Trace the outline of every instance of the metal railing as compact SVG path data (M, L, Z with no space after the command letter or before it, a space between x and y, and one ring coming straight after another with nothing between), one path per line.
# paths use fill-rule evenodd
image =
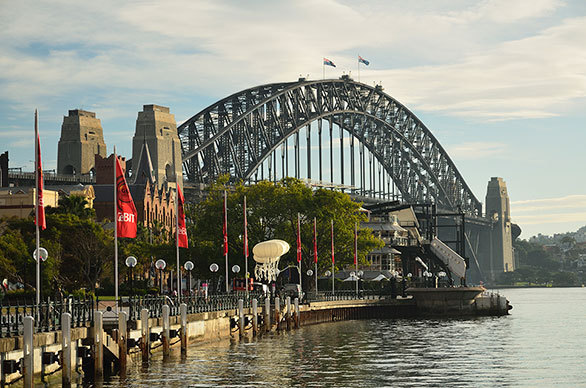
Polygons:
M93 319L95 303L92 298L77 299L77 298L70 297L62 300L53 301L49 298L38 305L30 304L0 305L0 338L18 336L23 334L23 327L24 317L29 316L33 316L35 325L34 329L35 333L48 332L61 330L61 314L68 311L72 316L71 323L73 327L83 327L88 326Z

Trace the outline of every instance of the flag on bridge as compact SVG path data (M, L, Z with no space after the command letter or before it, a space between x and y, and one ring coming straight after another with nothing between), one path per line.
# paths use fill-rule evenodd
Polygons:
M333 63L334 62L326 58L323 58L323 65L332 66L330 67L335 67L337 66Z
M358 62L361 63L365 64L367 66L369 65L369 61L363 58L359 55L358 58Z

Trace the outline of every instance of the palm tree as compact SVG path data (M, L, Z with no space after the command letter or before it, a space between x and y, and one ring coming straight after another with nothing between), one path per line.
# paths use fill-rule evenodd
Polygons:
M64 196L59 199L59 204L58 213L73 214L81 218L89 218L94 217L95 213L94 209L87 207L88 203L84 196L78 195L72 195L68 196Z

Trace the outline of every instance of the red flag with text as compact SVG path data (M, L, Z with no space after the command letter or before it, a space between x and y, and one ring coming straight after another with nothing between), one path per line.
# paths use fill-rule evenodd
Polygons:
M133 201L118 158L115 156L116 175L117 211L117 237L135 238L137 230L137 212Z
M35 121L36 143L36 163L37 185L38 186L36 191L38 204L36 217L35 224L39 226L42 230L46 230L45 208L44 210L43 190L44 186L43 181L43 175L41 157L40 140L38 130L38 120L37 113L35 110Z
M184 208L184 197L182 193L179 185L177 185L178 203L178 222L177 237L177 241L178 247L188 248L188 237L186 227L186 222Z

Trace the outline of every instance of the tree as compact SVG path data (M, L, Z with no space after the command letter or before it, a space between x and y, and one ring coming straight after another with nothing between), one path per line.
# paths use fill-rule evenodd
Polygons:
M77 216L80 218L95 218L95 210L88 207L88 203L84 196L78 195L71 195L69 196L61 196L59 199L59 206L56 208L48 208L47 211L48 213L59 214L72 214Z
M297 214L301 216L302 265L303 271L313 267L313 218L317 219L318 239L318 269L320 273L331 267L330 230L330 222L334 221L336 267L341 268L353 262L354 224L360 224L366 217L360 210L360 204L352 201L348 195L337 191L321 189L313 190L296 178L286 178L276 183L263 181L251 186L238 185L228 196L228 235L230 263L238 263L243 269L243 197L247 197L248 230L250 251L249 272L253 273L252 247L259 242L275 238L287 241L291 247L290 251L281 258L281 267L296 263ZM223 189L227 189L227 179L224 177L210 187L209 197L189 211L188 218L194 221L191 237L208 260L200 260L203 272L212 260L222 264ZM359 232L358 247L358 259L363 261L367 253L373 249L385 245L381 240L373 236L369 229L361 228Z

